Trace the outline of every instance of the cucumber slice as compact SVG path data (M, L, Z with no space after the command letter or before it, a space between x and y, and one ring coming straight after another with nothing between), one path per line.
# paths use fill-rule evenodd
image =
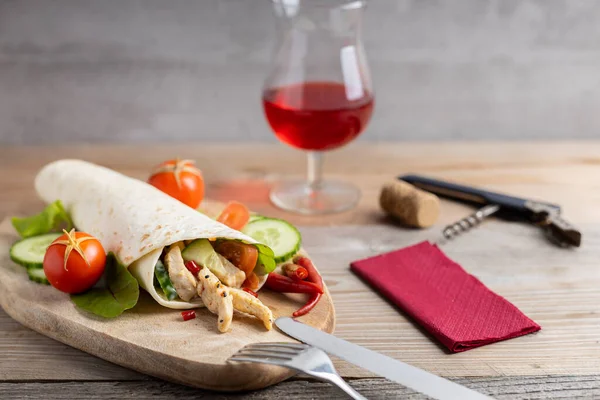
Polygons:
M243 229L242 232L256 240L266 245L272 249L274 254L274 259L277 264L291 259L299 250L301 246L301 234L295 227L286 221L274 218L263 217L247 224Z
M219 256L213 248L209 240L205 239L198 239L194 241L183 250L182 255L183 259L187 261L194 261L199 266L207 267L212 273L216 275L219 280L224 281L229 274L225 268L222 261Z
M28 276L30 280L41 284L50 285L50 284L42 268L28 268L27 271Z
M49 233L24 239L14 243L9 252L11 260L18 264L28 268L40 269L43 268L43 260L48 246L56 239L62 235L61 233Z
M182 255L183 259L187 261L192 260L200 266L205 266L210 269L209 265L215 263L219 264L217 255L213 248L208 239L197 239L191 243L182 251Z
M249 223L254 222L254 221L266 218L266 217L263 216L258 214L251 214L249 219L248 222Z
M158 259L155 269L155 277L163 291L165 296L168 300L173 300L179 297L174 287L167 271L163 263Z

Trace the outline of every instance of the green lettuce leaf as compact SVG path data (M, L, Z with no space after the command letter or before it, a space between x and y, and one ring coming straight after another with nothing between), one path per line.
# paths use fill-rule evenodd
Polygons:
M96 315L106 318L113 318L121 315L124 310L122 306L115 298L109 290L105 288L94 288L82 294L71 295L71 298L74 304L78 307Z
M139 296L139 285L137 281L131 274L126 267L120 264L113 253L108 253L105 269L106 279L106 287L102 288L93 288L83 293L71 295L72 300L76 306L96 315L106 318L113 318L119 316L126 310L134 307L137 303Z
M21 218L13 217L11 221L14 228L22 238L26 238L57 231L60 232L61 228L63 228L69 231L73 226L73 224L70 217L59 200L49 205L40 213L33 216Z
M256 275L264 275L270 273L276 269L276 264L274 260L274 254L271 248L265 245L261 244L255 244L255 245L259 252L258 257L257 264L255 268Z

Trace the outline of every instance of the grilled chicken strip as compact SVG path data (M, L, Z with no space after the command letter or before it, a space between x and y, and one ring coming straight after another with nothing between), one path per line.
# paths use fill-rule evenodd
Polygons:
M208 310L218 315L218 328L220 332L227 332L230 327L233 315L233 301L230 292L230 288L222 284L214 274L208 268L203 267L198 274L199 284L198 282L197 291Z
M180 298L185 301L188 301L196 295L197 282L192 273L185 267L183 258L182 258L180 246L177 243L170 246L168 251L165 256L164 259L170 278L177 293Z
M232 288L240 288L246 278L246 274L241 270L236 267L228 260L224 257L218 253L219 260L221 261L223 267L224 273L216 274L218 279L226 285Z
M240 289L230 288L230 293L233 298L233 307L234 309L254 316L261 320L267 329L271 331L272 327L273 317L270 309L262 303L259 299Z

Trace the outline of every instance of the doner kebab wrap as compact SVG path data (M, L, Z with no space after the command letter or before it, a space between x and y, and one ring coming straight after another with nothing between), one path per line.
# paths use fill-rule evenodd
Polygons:
M263 286L269 271L260 260L269 259L270 249L247 235L226 226L189 207L147 183L126 176L104 167L79 160L58 160L47 165L36 175L35 188L40 197L47 203L61 201L78 230L86 232L98 239L107 252L113 252L119 262L126 266L142 287L160 305L174 309L187 309L205 306L213 313L218 315L218 328L222 333L230 329L234 309L254 316L261 319L267 329L272 329L272 312L255 297L240 288L249 276L218 252L219 248L244 244L252 245L258 249L259 261L253 271L256 291ZM169 275L174 291L168 294L156 286L155 269ZM192 259L200 269L194 273L185 267L185 263Z

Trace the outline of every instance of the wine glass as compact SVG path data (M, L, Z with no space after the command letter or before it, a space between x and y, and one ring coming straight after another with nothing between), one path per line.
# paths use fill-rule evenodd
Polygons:
M262 98L264 113L270 126L279 140L293 147L306 151L308 156L308 175L306 181L286 181L275 185L270 192L271 201L282 209L304 214L324 214L343 211L353 208L360 198L359 188L347 183L322 179L323 152L343 146L356 138L364 129L371 117L374 105L374 95L361 36L362 17L365 6L365 1L331 0L272 0L277 23L277 41L269 72L263 87Z

